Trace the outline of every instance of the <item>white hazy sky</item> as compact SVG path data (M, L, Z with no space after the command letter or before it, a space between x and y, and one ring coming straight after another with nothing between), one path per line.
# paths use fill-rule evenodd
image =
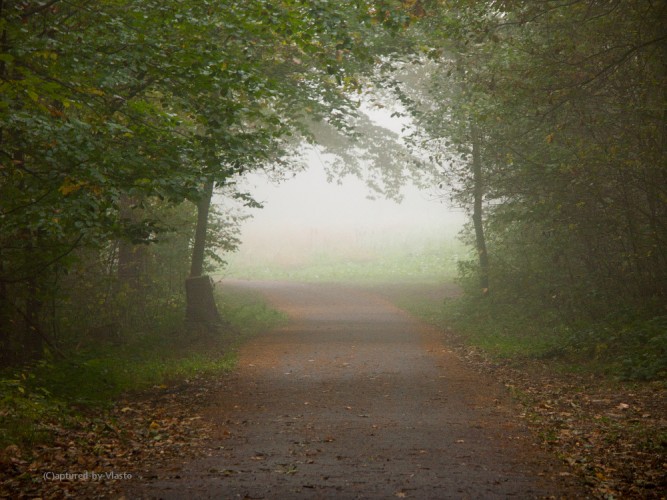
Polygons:
M336 228L340 227L355 228L392 226L410 228L430 228L442 230L460 225L463 217L460 212L455 212L438 198L436 192L420 191L410 184L403 190L404 198L401 203L381 198L369 199L371 192L359 179L349 176L339 182L327 183L323 161L327 161L313 150L307 155L309 168L291 179L278 183L269 181L262 174L252 174L246 181L246 185L255 198L264 204L265 208L254 212L254 219L244 226L249 232L264 225L311 226L321 228Z

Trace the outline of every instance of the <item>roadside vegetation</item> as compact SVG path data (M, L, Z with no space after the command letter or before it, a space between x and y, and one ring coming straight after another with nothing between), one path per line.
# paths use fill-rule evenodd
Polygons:
M34 446L52 443L55 427L66 433L69 426L80 427L93 419L102 419L121 397L144 395L150 399L151 394L198 379L216 376L230 371L236 364L236 349L242 341L257 333L272 328L284 321L283 314L268 308L261 298L248 291L224 289L218 295L218 305L227 322L216 329L201 329L194 333L178 319L160 329L148 330L121 345L104 344L82 348L63 359L47 358L30 365L3 371L0 386L0 449L28 458ZM3 456L4 461L11 460L12 456Z
M667 316L643 318L639 311L619 311L601 320L562 318L555 311L527 301L505 297L477 297L463 294L459 297L447 299L443 302L416 302L407 297L401 298L401 305L416 315L434 324L454 330L471 345L482 350L494 359L519 365L526 360L540 360L565 373L593 374L617 381L667 381Z
M478 280L468 246L455 238L414 240L400 244L391 244L381 238L361 246L348 245L343 252L327 250L324 246L315 248L309 253L296 249L289 250L301 258L288 264L282 263L271 254L261 256L240 254L231 256L229 268L216 272L229 278L354 284L372 286L397 285L403 293L390 297L400 306L428 322L457 332L467 343L499 361L519 364L526 360L540 360L563 372L595 375L618 381L667 381L667 316L653 316L651 305L645 310L628 307L609 312L605 317L597 318L584 311L578 316L563 313L559 306L506 285L502 291L485 295L477 293ZM444 291L424 294L415 292L422 285L429 291L442 284L458 282L458 294L445 298Z
M549 422L544 441L568 443L567 457L586 470L602 496L621 491L640 497L665 488L665 381L667 377L667 37L667 3L648 0L503 1L341 0L336 2L232 0L223 7L209 0L0 1L0 374L2 465L11 475L26 468L17 450L55 434L47 423L77 417L79 410L101 407L122 393L164 386L170 380L228 368L227 342L194 329L181 336L183 316L207 324L238 313L217 311L208 275L222 253L237 248L239 213L216 213L213 194L256 208L252 193L239 191L237 180L247 171L267 171L279 179L295 174L299 145L315 141L338 158L328 176L360 175L374 193L394 196L411 177L433 188L471 216L462 238L474 257L439 242L421 249L392 246L339 256L325 249L312 255L304 267L230 268L232 276L329 281L439 283L458 275L463 296L442 304L409 306L445 329L495 367L532 373L543 366L556 383L536 375L521 384L507 381L519 397L536 395L532 416ZM401 115L411 123L400 136L360 118L361 103ZM608 461L591 465L571 450L589 450ZM575 428L566 422L583 418L610 425ZM633 438L614 437L618 423ZM255 321L255 313L242 315L241 323Z
M269 170L279 178L299 169L290 161L301 143L312 139L307 123L326 118L332 129L352 131L345 118L354 113L361 76L374 66L375 45L358 42L372 33L381 51L391 46L390 34L399 24L358 1L333 3L244 1L225 2L224 8L211 0L26 2L0 0L0 472L4 481L0 497L43 497L35 487L44 464L104 468L102 461L121 457L139 459L155 448L144 445L169 442L161 430L177 417L158 418L159 410L139 402L117 407L129 393L162 394L173 384L228 370L233 364L232 348L246 332L266 328L279 318L265 307L248 305L249 298L216 307L207 270L237 244L239 213L210 206L214 195L242 206L258 206L251 194L238 190L236 180L250 170ZM113 419L131 418L129 436ZM184 422L189 418L185 405L174 412Z
M667 460L667 424L664 419L667 387L665 337L666 325L658 318L645 319L623 315L596 322L580 320L576 324L559 320L553 311L505 299L464 295L442 301L442 296L398 294L392 298L401 307L440 329L448 347L454 349L471 368L488 373L505 386L520 409L519 415L533 430L538 441L567 464L572 472L583 479L595 498L660 498L665 488L665 464Z

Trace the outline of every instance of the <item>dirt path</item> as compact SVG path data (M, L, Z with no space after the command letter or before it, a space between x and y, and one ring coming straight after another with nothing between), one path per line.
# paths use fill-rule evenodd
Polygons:
M468 371L438 339L438 333L406 315L375 294L344 286L237 282L230 285L258 288L274 306L290 314L287 326L257 338L242 350L238 370L225 381L217 400L212 401L208 416L216 422L221 446L212 456L156 473L153 480L126 484L127 498L244 498L248 499L317 498L534 498L549 497L582 498L586 496L553 459L542 454L518 419L505 391L493 381Z

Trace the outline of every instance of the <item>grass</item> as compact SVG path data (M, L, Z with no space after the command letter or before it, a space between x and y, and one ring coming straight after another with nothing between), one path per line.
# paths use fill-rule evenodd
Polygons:
M455 281L458 270L458 261L468 254L468 249L457 240L424 242L419 248L404 246L390 246L374 255L368 252L343 256L322 250L306 259L299 265L284 265L264 259L259 262L233 261L230 270L225 273L234 278L287 280L310 282L340 282L365 285L390 284L434 285ZM444 304L428 295L408 293L402 296L392 298L397 305L431 324L456 330L461 336L461 340L482 350L492 357L499 359L524 358L528 357L541 358L552 356L559 348L563 333L557 323L528 317L521 310L527 304L499 305L492 301L466 297L447 300Z
M444 329L456 331L462 341L482 350L492 357L498 359L507 359L515 357L547 357L558 346L558 336L552 331L545 334L544 325L520 317L511 307L495 307L486 300L480 300L464 296L445 299L445 302L422 296L416 297L406 295L395 300L396 304L420 319Z
M300 258L298 262L283 263L267 258L257 259L231 258L229 268L223 272L226 276L244 279L264 279L309 282L324 282L369 284L402 282L415 283L437 283L454 279L457 271L457 262L460 256L466 254L467 250L459 241L428 241L418 245L391 245L378 249L369 248L351 250L345 253L338 253L324 249Z
M595 322L585 321L573 322L571 318L562 318L553 311L527 301L505 301L490 297L478 297L464 296L442 302L425 300L423 296L417 301L407 296L397 300L397 305L429 323L454 332L463 343L476 347L495 360L519 364L526 360L549 360L552 367L560 371L599 375L623 381L667 380L667 316L642 317L639 312L606 318Z
M0 379L0 448L13 444L27 446L48 440L48 427L44 423L55 420L62 422L75 421L79 411L101 411L123 393L144 391L156 386L174 383L195 376L222 374L232 369L236 362L235 348L239 343L253 335L284 322L284 315L271 309L253 292L224 290L218 296L221 314L231 324L231 328L215 334L200 332L186 332L182 325L174 324L168 329L161 328L132 337L122 346L105 345L82 351L63 360L47 359L31 366L4 373Z
M218 292L220 312L222 316L245 338L283 324L287 321L287 315L268 306L266 302L254 291L246 289L229 289L224 287Z

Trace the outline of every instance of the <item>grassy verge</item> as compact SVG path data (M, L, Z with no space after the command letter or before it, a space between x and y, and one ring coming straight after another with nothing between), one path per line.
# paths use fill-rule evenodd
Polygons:
M565 322L551 311L537 308L533 305L497 300L490 297L468 297L464 296L442 302L420 300L416 301L406 297L398 300L398 305L430 323L452 331L461 342L479 349L493 360L518 365L530 361L549 361L552 368L565 372L604 376L610 380L633 381L667 380L667 316L642 318L638 312L635 316L611 317L595 322Z
M231 328L215 333L189 333L176 321L171 328L162 328L132 336L127 342L119 346L109 345L99 346L71 355L65 360L44 360L32 366L3 373L0 379L0 449L10 445L25 447L48 441L50 424L54 422L62 424L79 419L81 414L102 411L123 393L138 392L182 381L188 378L223 373L232 369L236 363L235 347L249 336L270 328L283 321L283 316L270 308L257 296L250 292L225 290L218 297L222 315L230 322Z

